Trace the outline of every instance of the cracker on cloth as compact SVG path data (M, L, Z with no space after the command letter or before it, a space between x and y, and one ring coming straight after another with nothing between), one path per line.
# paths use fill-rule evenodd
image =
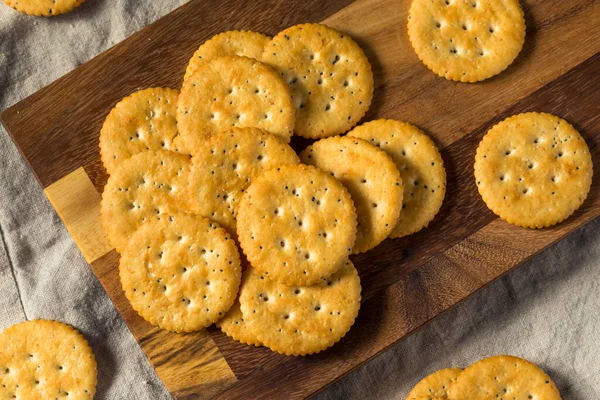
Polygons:
M553 381L541 368L530 362L514 356L500 355L479 361L466 368L451 386L449 392L449 399L456 400L491 399L501 399L530 400L534 399L553 400L560 400L561 396Z
M458 368L447 368L435 372L424 378L415 385L407 397L407 400L434 399L447 400L449 399L448 394L450 387L462 372L462 369Z
M5 4L22 13L34 16L45 16L47 17L66 13L80 6L85 0L4 0Z
M93 352L86 340L77 330L66 324L57 321L45 320L31 320L13 325L0 333L0 399L53 399L58 398L93 399L96 390L97 378L97 367Z

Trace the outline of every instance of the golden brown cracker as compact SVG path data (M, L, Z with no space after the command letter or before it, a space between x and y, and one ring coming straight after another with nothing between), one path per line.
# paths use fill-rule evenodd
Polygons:
M288 143L293 133L295 114L290 89L274 70L258 61L246 57L232 56L224 56L198 66L183 84L178 101L177 115L179 133L184 136L199 135L205 139L223 129L234 127L256 127L266 130Z
M137 153L148 150L171 150L172 141L177 134L176 107L179 91L167 88L150 88L135 92L118 102L108 115L105 120L100 133L100 150L102 161L108 173L112 174L119 164Z
M394 161L400 173L404 187L402 206L398 222L389 237L397 238L412 234L427 226L439 211L445 195L446 187L446 173L440 153L432 140L422 131L413 125L405 122L394 120L374 120L356 127L348 133L348 136L355 137L368 141L384 150Z
M124 249L131 236L143 222L156 215L181 211L187 211L188 206L187 189L190 167L190 160L188 156L168 151L147 151L139 153L122 163L109 178L103 192L101 206L102 219L109 241L120 254Z
M199 148L192 159L192 166L189 178L189 196L191 210L196 213L208 217L217 222L236 237L236 223L235 219L238 206L244 192L256 176L265 171L284 165L299 164L298 157L292 148L275 136L257 128L231 128L214 135Z
M542 369L530 362L513 356L500 355L481 360L466 368L451 386L449 392L449 399L456 400L500 399L529 400L533 399L560 400L561 396L553 381Z
M361 292L360 280L357 271L348 259L341 269L328 278L320 280L317 284L307 287L289 286L275 282L262 273L252 267L248 272L249 276L240 293L240 303L244 318L262 344L274 351L287 355L305 355L319 352L331 346L340 340L352 326L360 308Z
M256 177L246 191L238 207L237 222L238 239L243 250L252 266L271 279L291 285L306 286L328 277L342 267L351 251L356 235L356 215L353 203L348 192L341 183L327 173L313 167L304 165L288 165L268 171Z
M454 81L471 82L481 81L500 73L510 65L522 49L525 36L525 24L524 15L518 0L493 1L489 0L413 0L410 7L408 22L408 33L410 41L419 58L431 70L438 75Z
M475 178L479 192L487 206L501 218L512 224L532 228L541 228L551 226L564 220L580 207L589 192L593 173L593 166L589 150L583 138L568 122L554 115L543 113L525 113L509 117L490 129L479 145L475 159Z
M222 56L243 56L255 59L260 60L264 47L271 39L270 37L260 33L251 31L239 31L235 30L220 33L203 43L195 52L188 64L184 78L184 82L197 68L201 64Z
M33 16L44 16L48 17L66 13L80 6L85 0L4 0L5 4L22 13Z
M163 215L152 218L138 228L127 245L120 262L120 276L123 289L133 308L147 321L164 329L176 332L188 332L198 330L208 326L224 316L232 305L237 295L241 278L241 268L239 254L234 242L226 231L208 218L184 214Z
M265 49L261 60L276 69L290 86L297 112L295 130L296 134L309 138L321 138L340 134L352 128L365 114L371 103L374 85L371 67L367 58L360 47L347 35L321 24L303 24L290 27L277 34Z
M462 369L458 368L447 368L435 372L424 378L415 385L408 395L407 400L432 399L436 399L445 400L449 399L448 392L450 387L462 372Z
M97 367L93 352L86 340L79 332L70 326L57 321L45 320L31 320L13 325L0 333L0 399L38 399L42 400L59 398L92 399L96 391L97 377Z
M262 345L244 319L240 306L239 300L237 298L233 305L224 317L215 323L221 330L225 334L238 342L252 346L260 346Z
M384 151L364 140L351 137L333 137L318 141L308 147L300 154L300 158L303 163L315 166L330 173L334 177L340 180L349 191L356 208L358 223L356 239L353 249L354 254L364 252L371 249L383 241L393 230L398 220L402 208L403 192L403 185L401 175L393 161Z

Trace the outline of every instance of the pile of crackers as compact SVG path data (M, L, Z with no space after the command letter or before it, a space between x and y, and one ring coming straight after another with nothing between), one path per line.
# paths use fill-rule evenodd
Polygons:
M370 106L374 88L372 69L362 49L347 35L321 24L304 24L288 28L272 38L250 31L231 31L217 35L200 46L189 62L180 91L158 87L138 91L119 102L106 118L100 137L101 156L109 176L102 198L102 218L110 241L121 255L120 274L123 288L134 309L149 322L174 332L190 332L216 323L230 337L251 345L263 345L286 355L305 355L321 351L339 341L352 326L360 308L361 290L359 275L348 256L370 250L389 237L402 237L426 227L440 209L445 194L446 176L442 158L432 140L417 127L397 120L375 120L356 126ZM298 154L288 145L294 134L314 141Z
M427 134L411 124L396 120L376 120L357 125L369 109L375 86L371 66L363 51L348 35L321 24L304 24L289 27L272 38L251 31L229 31L213 37L198 48L187 66L181 89L152 88L139 91L121 100L107 116L100 135L101 158L110 177L103 193L102 217L110 242L121 255L120 273L123 288L134 309L149 322L174 332L190 332L215 323L228 335L243 343L266 346L285 355L303 355L319 352L340 340L352 326L360 306L360 279L348 256L371 250L388 237L397 238L417 232L427 226L439 211L446 193L446 174L441 154ZM475 162L476 187L489 208L509 223L532 228L548 227L565 219L579 207L589 192L592 174L591 157L584 140L568 122L550 114L528 113L511 117L492 128L480 144ZM409 14L408 31L415 51L431 70L449 79L473 82L498 74L512 62L522 48L525 32L523 13L517 1L497 3L442 2L434 7L421 0L414 0ZM293 134L311 140L298 154L289 145Z
M417 383L407 396L406 400L462 400L485 399L511 399L526 400L531 399L560 400L561 396L554 382L543 370L536 365L526 360L514 356L504 355L497 355L476 362L465 369L457 368L448 368L434 372Z

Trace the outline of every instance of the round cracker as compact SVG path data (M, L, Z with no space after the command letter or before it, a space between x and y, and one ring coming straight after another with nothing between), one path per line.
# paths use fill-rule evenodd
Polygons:
M295 130L296 134L309 138L321 138L340 134L352 128L365 114L371 103L374 85L371 67L367 58L359 46L347 35L321 24L303 24L290 27L277 34L265 49L261 60L276 69L290 86L297 111Z
M541 228L551 226L564 220L580 207L590 190L593 172L593 166L590 152L583 138L568 122L552 114L540 113L524 113L507 118L490 129L479 145L475 159L475 178L479 192L487 206L501 218L512 224L530 228Z
M308 147L300 154L300 158L303 163L316 166L340 180L350 193L356 208L358 223L356 239L353 249L354 254L364 252L373 248L383 241L393 230L398 220L402 206L403 194L403 185L401 175L393 161L384 151L364 140L350 137L333 137L318 141Z
M393 238L397 238L412 234L422 229L428 225L438 212L443 202L446 190L446 173L440 153L432 140L422 131L409 123L393 120L375 120L356 127L347 135L366 140L384 150L394 161L401 175L404 190L403 195L402 208L397 224L389 236Z
M92 399L96 391L97 379L97 368L95 358L91 348L85 339L77 330L66 324L57 321L45 320L31 320L13 325L3 331L0 335L0 398L35 399L50 399L59 398Z
M232 56L224 56L198 66L183 84L178 101L177 114L178 128L182 136L199 135L206 138L223 129L233 127L259 127L279 137L286 142L290 141L293 131L295 116L290 89L274 70L258 61L246 57Z
M172 141L177 134L176 107L179 91L167 88L148 88L134 93L121 100L109 113L103 124L100 134L100 150L102 161L108 173L112 174L120 163L138 153L148 150L170 150Z
M553 400L560 400L561 396L553 381L545 372L533 363L513 356L499 355L479 361L466 368L458 377L449 390L449 398L453 400L496 399L496 398L522 400L536 399Z
M429 69L438 75L450 80L466 82L474 82L484 80L500 73L510 65L522 49L526 30L524 16L518 0L491 1L487 0L412 0L408 20L408 33L410 41L419 58Z
M235 217L240 200L252 180L262 172L284 165L299 164L299 158L291 147L276 137L258 128L232 128L215 135L205 142L192 159L192 166L189 181L190 192L189 196L191 209L196 213L208 217L217 222L235 236L236 224Z
M326 173L314 167L303 165L287 165L264 173L255 178L246 191L238 207L237 222L237 230L239 242L251 265L274 280L291 285L306 286L328 277L342 267L351 251L356 235L356 215L351 196L341 183Z
M80 6L85 0L4 0L5 4L22 13L33 16L46 16L46 17L58 15L66 13Z
M185 214L155 216L145 223L134 233L123 254L120 263L120 276L123 289L133 308L147 321L164 329L176 332L188 332L198 330L210 325L225 315L232 305L237 295L241 278L240 257L234 242L225 230L207 218Z
M123 162L109 178L102 195L101 208L102 221L111 245L121 254L131 236L143 222L153 216L167 213L187 210L187 181L190 169L190 160L188 156L162 150L160 151L146 151L138 154Z
M221 33L204 42L195 52L189 62L185 72L184 81L197 69L200 64L207 62L222 56L242 56L255 59L260 60L264 47L271 39L270 37L260 33L251 31L239 31L235 30Z
M435 372L429 375L417 383L410 392L406 400L433 399L437 399L444 400L448 399L448 392L450 387L462 372L462 369L458 368L447 368Z
M346 259L341 269L327 279L323 279L317 284L307 287L289 286L275 282L254 268L248 269L249 278L240 291L241 309L245 320L261 342L272 350L285 355L304 355L317 353L335 344L346 334L353 324L360 308L361 292L360 278L352 263Z

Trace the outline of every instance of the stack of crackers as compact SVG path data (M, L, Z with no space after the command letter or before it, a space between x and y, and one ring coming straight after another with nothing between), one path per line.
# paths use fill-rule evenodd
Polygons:
M189 62L181 89L153 88L138 91L119 102L106 118L100 137L101 158L110 176L102 198L102 217L110 241L121 255L120 272L123 288L134 309L149 322L174 332L190 332L216 323L226 334L243 343L266 346L282 354L303 355L318 352L338 342L352 326L360 308L361 290L359 275L348 256L370 250L389 237L402 237L426 227L440 209L445 194L446 176L443 161L433 141L417 127L397 120L377 120L356 126L370 106L374 88L371 66L362 49L347 35L320 24L304 24L288 28L272 38L252 31L230 31L218 35L201 45ZM294 133L314 141L298 154L288 145Z

